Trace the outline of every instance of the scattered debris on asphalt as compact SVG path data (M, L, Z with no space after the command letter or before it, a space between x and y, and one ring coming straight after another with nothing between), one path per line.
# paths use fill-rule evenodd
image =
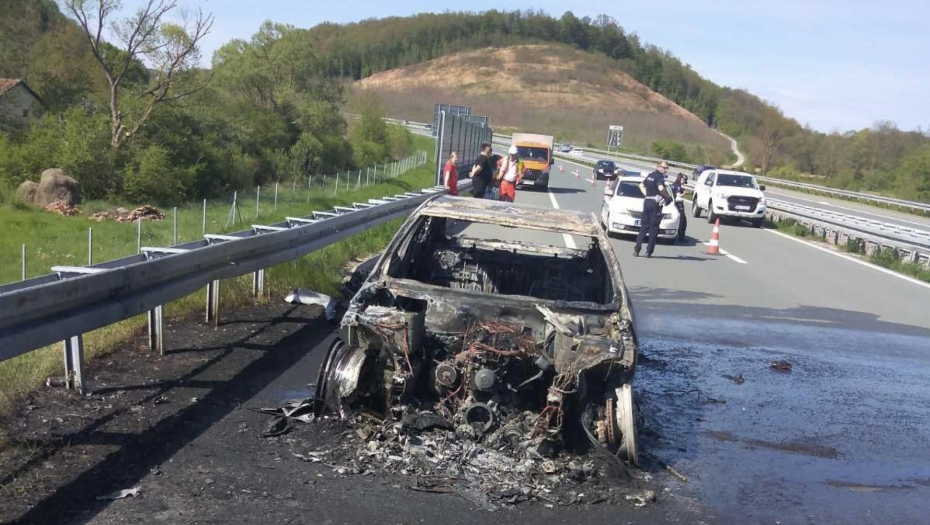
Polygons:
M46 211L59 214L63 216L75 216L79 214L80 210L76 207L60 201L56 201L49 204L44 207Z
M286 296L285 301L291 304L316 305L324 307L326 320L329 321L333 320L335 316L335 309L336 303L331 296L310 290L302 289L295 289Z
M302 398L285 401L284 406L276 408L266 408L252 409L255 411L279 417L294 419L304 422L311 422L314 418L314 401L310 398Z
M270 421L262 435L264 437L274 437L282 435L290 431L291 430L289 420L283 417L279 417Z
M604 448L578 454L558 449L554 442L545 436L532 437L540 419L538 413L514 411L500 414L500 425L486 435L461 420L456 425L431 412L408 412L398 421L379 422L362 414L347 422L324 417L317 423L333 427L333 442L319 448L293 453L299 460L326 465L339 475L367 475L404 476L406 488L414 491L456 494L486 511L530 501L561 506L602 503L643 505L655 500L655 492L646 487L647 476L629 470L624 463Z
M790 362L783 360L774 361L769 363L770 368L777 371L787 372L791 372L792 368L792 364Z
M106 495L96 497L97 501L107 501L123 499L125 498L138 496L141 490L141 487L137 486L132 488L120 490Z
M741 373L736 376L734 376L727 374L721 376L732 381L738 385L744 384L745 380Z

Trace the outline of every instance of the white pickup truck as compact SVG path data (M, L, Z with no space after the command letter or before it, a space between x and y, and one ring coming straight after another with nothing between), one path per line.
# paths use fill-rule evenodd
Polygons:
M717 217L726 217L749 220L756 227L760 227L763 223L767 206L766 199L763 193L765 186L759 186L754 176L743 172L720 170L707 170L702 173L695 184L692 205L692 213L695 218L699 218L703 210L707 211L708 222L715 222Z

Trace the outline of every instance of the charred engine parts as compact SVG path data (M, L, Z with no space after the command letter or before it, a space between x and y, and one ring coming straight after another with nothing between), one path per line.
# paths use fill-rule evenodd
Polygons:
M457 368L452 364L443 362L438 364L435 369L434 375L436 384L447 390L454 389L459 379L459 373Z
M495 373L493 370L486 368L482 368L475 374L474 383L474 388L486 393L494 392L496 379Z
M491 429L495 422L494 414L491 409L487 404L478 402L479 403L473 403L466 408L464 412L464 417L465 423L472 427L475 431L481 434L485 433Z
M336 342L327 356L318 384L319 406L345 419L362 412L383 420L404 418L413 410L420 411L429 406L455 429L456 433L479 440L499 427L507 441L538 439L564 440L563 429L567 425L583 425L593 445L613 450L630 462L636 461L634 416L628 365L622 364L624 339L616 316L601 318L556 313L545 306L536 308L537 325L523 326L497 321L473 321L461 332L428 332L425 301L394 297L392 306L369 306L363 311L351 310L342 324L347 330L347 343ZM527 412L538 414L530 436L508 431L510 416ZM449 428L423 417L405 424L407 428Z

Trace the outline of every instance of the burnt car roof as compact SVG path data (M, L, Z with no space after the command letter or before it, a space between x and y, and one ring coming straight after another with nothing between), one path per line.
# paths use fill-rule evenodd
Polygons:
M420 213L432 216L484 223L593 237L597 236L600 229L592 213L567 210L559 210L506 202L461 197L441 196L424 204Z

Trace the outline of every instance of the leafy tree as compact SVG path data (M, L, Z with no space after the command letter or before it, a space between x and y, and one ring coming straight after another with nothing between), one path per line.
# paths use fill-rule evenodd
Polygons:
M202 86L177 89L190 75L186 74L199 60L198 44L210 31L213 21L212 15L204 15L202 11L189 28L165 21L165 17L177 7L177 0L148 0L133 16L114 22L112 27L120 46L115 56L102 38L103 29L121 7L119 0L63 0L63 4L84 31L92 53L107 79L109 90L109 110L111 122L111 148L117 149L138 132L158 105L186 97ZM136 104L129 104L121 97L124 88L128 88L127 76L136 61L143 61L154 71L151 81L136 90Z

